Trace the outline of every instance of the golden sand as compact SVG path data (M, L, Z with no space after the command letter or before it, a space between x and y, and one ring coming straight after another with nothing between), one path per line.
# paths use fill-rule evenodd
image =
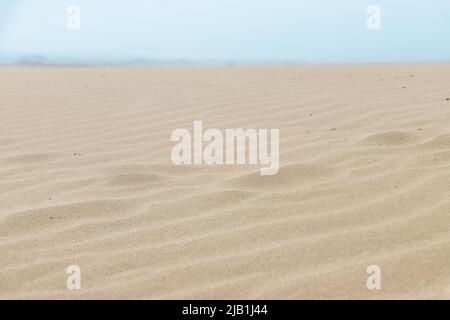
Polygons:
M450 298L450 100L450 65L396 65L346 66L330 66L227 68L22 68L0 69L0 298L150 298L154 299L215 298L239 299L358 298ZM275 176L260 176L258 166L242 165L220 166L174 166L171 161L171 133L178 128L191 128L196 119L213 128L280 128L280 170ZM66 268L71 265L81 266L82 290L68 290ZM369 265L378 265L382 271L382 290L369 290L366 285Z

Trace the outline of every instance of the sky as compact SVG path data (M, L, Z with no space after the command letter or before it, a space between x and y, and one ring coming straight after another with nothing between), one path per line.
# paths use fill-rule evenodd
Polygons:
M422 62L435 62L450 61L450 0L211 0L129 0L123 1L101 0L0 0L0 53L31 55L108 58L121 57L157 59L279 61L314 63ZM80 30L72 30L67 27L67 22L71 15L66 12L67 7L74 4L80 6ZM376 4L380 10L380 29L369 29L366 22L371 15L366 8Z

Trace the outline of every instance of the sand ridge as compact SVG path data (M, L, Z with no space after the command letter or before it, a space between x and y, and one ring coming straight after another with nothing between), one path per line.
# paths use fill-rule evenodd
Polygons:
M75 299L79 298L230 299L315 299L334 298L377 299L381 298L448 299L450 295L450 112L450 65L343 65L325 66L194 68L10 68L0 70L0 298ZM275 176L261 176L257 165L212 166L202 165L176 166L172 164L170 135L176 128L192 128L194 120L201 120L208 126L224 130L228 128L280 128L280 169ZM66 287L66 267L79 264L82 271L82 290L69 291ZM378 264L382 271L382 290L367 290L366 267Z

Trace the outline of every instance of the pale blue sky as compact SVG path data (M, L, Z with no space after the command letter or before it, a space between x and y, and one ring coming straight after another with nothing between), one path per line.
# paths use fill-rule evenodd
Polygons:
M208 59L231 60L287 60L314 63L444 61L450 61L450 0L198 0L128 0L124 1L98 0L0 0L0 51L53 56L130 57L201 60ZM71 31L66 28L66 6L77 3L81 8L81 31ZM373 31L366 29L367 7L375 3L381 7L381 30Z

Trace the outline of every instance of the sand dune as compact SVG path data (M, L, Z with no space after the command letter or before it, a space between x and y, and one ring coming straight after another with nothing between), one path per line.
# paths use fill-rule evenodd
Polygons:
M450 298L450 78L450 65L375 65L371 66L329 66L229 68L155 68L1 69L0 81L0 299L126 298L183 299L217 298L250 299L317 299L332 298L377 299L381 298L446 299ZM195 119L212 128L280 128L280 170L275 176L261 176L256 165L176 166L171 163L171 132L178 128L192 128ZM377 264L382 270L382 290L368 290L366 268ZM79 265L82 273L82 290L68 290L66 267Z

